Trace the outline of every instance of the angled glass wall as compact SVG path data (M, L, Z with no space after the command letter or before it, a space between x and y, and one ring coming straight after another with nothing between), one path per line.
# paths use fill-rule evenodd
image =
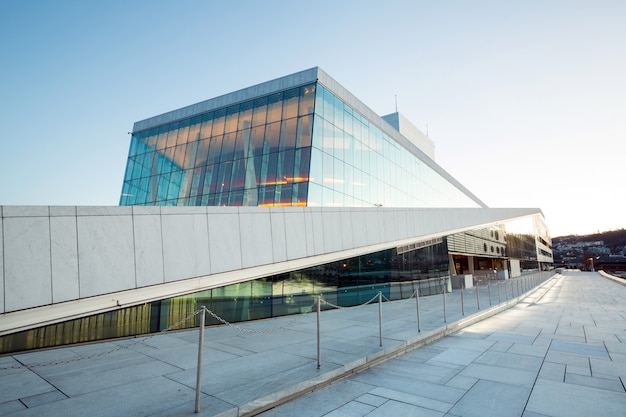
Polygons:
M301 313L310 311L317 296L321 296L332 304L343 306L353 306L369 301L381 291L390 301L410 297L418 286L422 296L441 294L446 287L449 277L447 248L444 240L439 243L408 252L399 253L395 248L308 268L186 295L153 302L34 329L0 337L0 354L63 345L159 332L181 321L203 306L229 322L238 322ZM182 323L179 328L188 328L197 326L196 320ZM207 325L218 325L222 323L211 316L207 316Z
M475 200L456 187L422 160L399 144L372 121L363 116L319 83L316 83L271 94L142 131L134 132L132 136L120 205L294 206L393 207L481 207Z
M122 192L120 205L265 206L306 206L315 86L311 84L247 101L146 130L133 133Z
M396 207L480 207L480 205L412 153L399 144L372 121L363 116L318 82L316 90L308 206L318 206L371 207L375 206Z

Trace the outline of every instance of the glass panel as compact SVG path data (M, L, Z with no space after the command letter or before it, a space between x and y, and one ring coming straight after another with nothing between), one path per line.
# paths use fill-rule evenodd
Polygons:
M289 150L282 153L282 167L281 171L283 180L288 183L294 182L294 168L295 150Z
M324 101L323 110L323 116L328 122L332 123L334 120L334 97L328 90L324 89L323 92L323 103Z
M265 125L261 126L255 127L251 129L250 138L251 146L253 155L257 156L263 154L264 144Z
M180 122L179 131L177 137L177 145L186 144L188 140L190 119L187 119Z
M309 170L311 147L296 150L296 155L294 159L294 182L308 181Z
M296 137L297 135L296 143L296 147L307 147L311 146L311 138L312 130L311 132L312 125L311 120L313 116L304 116L299 118L298 119L298 123Z
M147 133L145 138L141 141L146 144L145 145L147 150L155 150L156 148L158 133L158 129L152 129ZM136 151L139 152L139 150Z
M201 121L201 116L195 116L190 120L189 135L188 140L191 141L197 141L201 139L200 135Z
M324 126L325 122L324 119L316 115L313 120L312 141L312 146L321 149L323 148L324 134Z
M321 184L323 181L323 152L316 148L311 148L310 174L309 179L310 182L315 182Z
M247 129L242 131L238 131L236 135L236 139L233 154L233 159L240 159L245 157L248 150L249 141L250 133L249 129Z
M245 159L240 159L233 162L231 181L230 179L230 190L237 189L243 189L245 184Z
M220 154L223 140L222 136L215 136L210 139L210 144L207 163L210 165L212 164L219 163L220 159Z
M192 168L194 167L195 159L196 161L197 151L199 146L199 142L195 141L187 144L186 148L187 148L184 161L183 166L185 169Z
M202 116L202 121L200 131L200 136L202 139L209 138L211 135L214 114L212 112Z
M276 184L277 180L276 176L278 161L278 153L273 153L268 155L266 172L265 173L265 179L263 182L266 184Z
M266 124L267 106L267 101L268 101L267 97L262 97L264 98L255 99L253 103L253 111L252 126L257 126Z
M214 111L214 118L212 128L211 136L213 137L221 135L224 133L224 129L226 113L226 109L222 109Z
M282 119L288 119L296 117L298 114L298 109L299 89L293 89L284 92L283 105L283 114Z
M196 167L203 166L207 164L207 160L208 156L210 140L209 139L205 139L198 142L195 164Z
M268 97L268 104L267 123L277 122L281 120L282 112L282 93L278 93L272 95Z
M325 89L320 85L317 85L317 87L315 93L315 114L319 115L323 117L324 113L324 93Z
M322 206L322 186L318 184L314 183L308 183L308 187L307 206L312 207L318 207Z
M282 122L281 136L280 141L280 150L291 149L295 148L296 140L296 133L297 119L293 118Z
M332 189L334 181L333 168L334 170L334 162L333 157L325 153L323 153L323 180L322 184L326 187L330 187Z
M165 148L167 144L167 136L168 130L167 126L163 126L159 128L159 132L157 138L156 149L160 150Z
M280 128L281 122L277 122L276 123L268 124L266 127L265 136L265 140L266 150L263 152L276 152L279 150L280 132Z
M219 187L215 192L221 193L229 190L231 185L230 183L232 171L233 162L231 161L230 161L219 164L219 169L217 186Z
M339 129L343 129L344 106L344 104L339 98L335 97L334 98L334 122L333 120L334 125L338 127Z
M239 112L239 105L235 105L227 108L226 112L225 133L229 133L237 131L237 127Z
M299 109L298 114L301 116L313 113L314 109L315 97L315 84L306 86L300 88L300 92Z
M307 205L307 192L308 184L307 182L304 182L300 183L294 184L294 196L297 196L297 205Z
M251 127L252 115L252 101L241 103L238 124L238 130L247 129Z
M174 122L176 123L171 123L168 127L169 131L167 137L167 142L166 147L168 148L172 147L176 145L177 136L178 132L178 128L179 122Z
M335 191L342 193L344 192L344 163L340 160L336 158L333 158L334 167L333 170L333 175L334 175L332 183Z
M221 154L220 161L222 162L229 161L233 160L235 143L236 137L236 133L232 132L234 133L229 133L225 134L223 138Z

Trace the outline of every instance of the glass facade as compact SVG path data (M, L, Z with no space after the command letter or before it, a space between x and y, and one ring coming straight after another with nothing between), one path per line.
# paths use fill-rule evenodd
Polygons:
M134 133L132 137L120 205L282 206L405 207L479 207L479 204L415 155L400 145L372 121L363 116L318 82L260 97Z
M120 205L215 206L306 206L315 92L315 85L311 84L247 101L139 132L133 132Z
M332 303L341 306L354 306L368 301L381 291L388 299L395 300L410 297L418 286L422 296L440 294L447 285L449 277L447 248L444 240L439 243L411 251L399 253L395 248L317 266L191 294L126 308L0 337L0 354L54 346L159 332L179 322L204 305L228 322L239 322L307 312L311 310L317 295ZM207 314L206 325L217 325L222 323ZM179 328L188 328L198 326L195 320L182 323Z
M235 103L207 108L186 116L150 120L132 134L120 205L210 206L409 207L485 207L482 203L418 151L406 149L391 127L344 93L335 93L320 82L309 79L300 86L271 91ZM536 268L551 262L550 237L539 215L509 223L410 243L405 246L219 288L131 307L0 337L0 353L156 332L171 327L204 305L230 323L311 311L315 297L321 296L334 305L349 306L365 303L380 291L391 300L409 298L418 286L422 295L438 294L447 287L451 276L466 271L469 256L478 258L489 267L502 265L505 259L519 259L523 268ZM207 316L207 324L220 324L214 319ZM192 328L197 323L189 322L184 325Z

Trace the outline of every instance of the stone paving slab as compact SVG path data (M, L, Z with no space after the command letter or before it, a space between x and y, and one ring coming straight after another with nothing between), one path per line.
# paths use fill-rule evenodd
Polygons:
M461 313L459 292L448 295L447 324L444 320L442 296L420 298L421 332L417 332L415 299L383 304L383 347L379 346L378 305L322 312L321 367L317 369L316 314L301 315L296 323L275 334L261 334L263 330L284 326L293 319L288 317L242 324L258 333L245 333L227 326L206 329L200 415L222 417L252 415L270 407L262 416L368 416L411 415L454 416L521 415L528 417L559 415L583 415L588 408L571 405L586 401L597 404L592 415L623 415L625 403L626 351L626 288L590 272L558 275L521 297L511 295L511 285L498 306L494 286L491 307L486 289L480 289L481 311L466 293L464 317ZM0 357L0 415L20 417L33 415L148 416L158 417L193 416L198 332L193 330L161 334L151 337L78 346ZM573 403L559 409L540 388L557 400Z
M568 273L546 286L542 296L531 297L510 309L385 363L347 379L371 386L366 394L352 399L330 412L326 411L307 416L433 415L451 417L517 416L532 417L624 416L626 412L626 352L626 338L619 337L626 326L626 288L591 273ZM301 401L314 405L318 393L333 391L330 386L263 413L262 417L296 415ZM452 376L448 381L433 379L421 383L418 364L441 368L441 375ZM364 397L375 410L360 411L349 406ZM609 326L596 319L608 310L612 312ZM416 398L432 399L435 403L417 402ZM351 414L339 412L352 409ZM406 360L414 355L417 360ZM438 372L430 369L434 376Z

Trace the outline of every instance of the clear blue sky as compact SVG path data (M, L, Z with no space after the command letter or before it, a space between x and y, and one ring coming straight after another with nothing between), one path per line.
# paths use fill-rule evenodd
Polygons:
M395 94L400 112L429 134L436 146L436 161L491 207L541 207L554 237L571 233L583 234L626 227L625 161L626 157L626 0L412 1L176 1L54 1L0 0L0 133L2 162L0 166L0 205L118 205L131 131L134 121L318 65L379 114L393 113Z

